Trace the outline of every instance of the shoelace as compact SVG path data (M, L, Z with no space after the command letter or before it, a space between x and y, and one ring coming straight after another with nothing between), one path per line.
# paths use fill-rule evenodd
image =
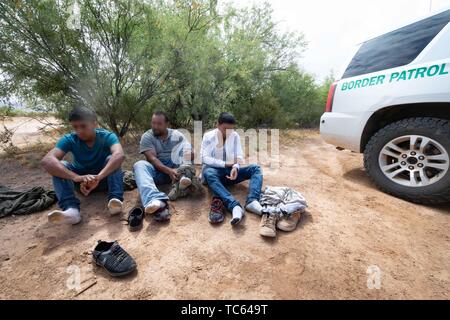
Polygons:
M275 222L275 215L269 214L268 214L266 219L264 221L263 226L266 227L273 227L273 226Z
M127 253L119 246L115 246L112 251L112 255L115 259L115 264L116 266L126 259L127 257Z
M221 213L222 209L222 204L220 200L214 200L211 205L211 209L214 213L215 212Z

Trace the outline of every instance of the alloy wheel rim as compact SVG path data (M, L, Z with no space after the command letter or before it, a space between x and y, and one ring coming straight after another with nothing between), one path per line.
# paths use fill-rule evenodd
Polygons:
M442 179L449 171L450 161L449 153L440 143L433 139L422 135L408 135L393 139L382 148L379 155L379 166L384 175L390 180L398 184L409 187L423 187L431 185Z

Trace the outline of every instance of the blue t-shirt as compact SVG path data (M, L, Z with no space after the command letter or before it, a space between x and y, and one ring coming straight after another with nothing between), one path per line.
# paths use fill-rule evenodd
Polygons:
M66 134L57 142L56 147L66 153L71 152L73 156L73 166L79 170L92 170L99 171L104 167L107 157L111 155L111 146L121 143L115 133L113 133L104 129L96 129L96 137L94 145L90 149L84 141L80 140L75 133Z

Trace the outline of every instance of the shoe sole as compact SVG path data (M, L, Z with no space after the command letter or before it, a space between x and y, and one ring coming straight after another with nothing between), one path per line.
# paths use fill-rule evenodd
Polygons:
M122 277L130 274L134 272L137 268L136 264L132 269L131 269L127 271L120 273L114 273L108 270L103 266L99 264L95 261L94 261L98 267L100 267L107 272L110 276L115 277Z
M209 217L208 219L209 223L212 224L220 224L224 222L224 219L222 219L218 221L212 221Z
M155 217L154 221L159 222L168 222L172 219L171 218L165 219L156 219Z
M276 232L275 234L271 233L270 234L268 233L260 232L260 235L264 237L271 238L276 238Z
M285 232L290 232L294 231L297 227L297 225L294 227L289 228L283 227L281 227L277 225L277 229L278 229Z
M171 215L170 217L161 219L162 218L157 218L153 217L153 220L157 222L167 222L171 220Z

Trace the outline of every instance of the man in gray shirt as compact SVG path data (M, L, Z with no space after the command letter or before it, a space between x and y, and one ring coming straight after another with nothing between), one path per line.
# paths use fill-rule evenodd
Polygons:
M156 220L163 221L170 219L170 215L168 203L169 197L164 193L158 190L156 184L166 184L179 182L181 188L188 188L192 183L191 179L184 176L180 176L177 168L182 164L187 162L191 163L193 159L193 154L189 143L181 132L168 128L169 122L168 116L162 112L155 112L152 117L152 129L148 131L142 136L140 144L140 153L145 155L146 160L138 161L134 166L134 171L136 182L146 214L152 214Z

